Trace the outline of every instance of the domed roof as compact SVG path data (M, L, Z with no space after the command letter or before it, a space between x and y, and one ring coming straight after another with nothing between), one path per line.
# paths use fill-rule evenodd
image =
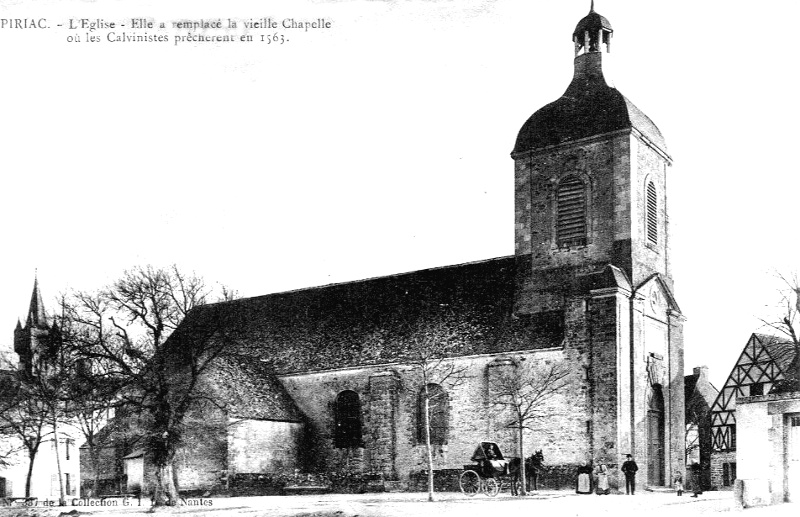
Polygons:
M596 33L597 30L601 29L605 29L606 31L613 32L610 22L603 16L595 12L592 8L588 15L579 21L573 33L573 37L577 37L582 40L584 34L587 30L591 33Z
M518 134L513 153L518 153L550 146L623 129L635 128L653 144L667 154L667 148L663 136L655 124L640 110L614 87L608 85L602 73L599 61L601 57L600 52L578 57L588 66L576 68L575 76L566 91L560 98L536 111L524 124Z

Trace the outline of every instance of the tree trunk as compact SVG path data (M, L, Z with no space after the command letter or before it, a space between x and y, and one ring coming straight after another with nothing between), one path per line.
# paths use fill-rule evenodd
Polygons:
M62 506L66 505L66 500L64 491L64 487L62 470L59 449L58 423L56 418L54 416L53 421L54 449L56 460L57 472L59 487L59 505Z
M434 501L434 484L433 459L430 435L429 408L429 402L427 384L425 388L424 415L425 434L428 470L428 501Z
M154 506L177 506L179 503L179 497L174 482L172 462L168 460L165 464L156 466L156 483L154 497Z
M25 493L25 497L31 497L31 486L32 474L37 450L29 450L29 465L26 477Z
M520 475L521 479L520 494L522 496L527 496L527 482L526 469L523 439L523 426L521 422L518 429L519 437L519 452L521 457L520 460Z

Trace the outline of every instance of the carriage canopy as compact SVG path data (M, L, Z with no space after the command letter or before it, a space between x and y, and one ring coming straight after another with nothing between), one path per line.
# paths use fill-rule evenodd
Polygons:
M503 460L505 459L497 444L493 442L481 442L479 446L476 449L471 458L472 461L497 460Z

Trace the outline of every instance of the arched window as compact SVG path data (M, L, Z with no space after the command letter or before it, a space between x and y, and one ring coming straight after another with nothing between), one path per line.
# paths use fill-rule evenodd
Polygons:
M560 182L557 192L556 237L558 247L586 245L586 204L584 184L578 176L568 176Z
M429 414L430 439L432 445L442 445L447 443L448 415L449 398L447 393L439 384L427 384L427 394ZM425 430L425 410L426 390L423 388L420 392L418 402L418 414L417 437L418 443L426 443Z
M340 393L337 397L335 404L335 433L334 440L336 448L341 448L362 447L361 422L361 408L358 394L353 391L346 390Z
M646 210L646 223L647 241L653 244L658 244L658 206L657 191L653 181L649 181L647 185L646 198L647 203Z

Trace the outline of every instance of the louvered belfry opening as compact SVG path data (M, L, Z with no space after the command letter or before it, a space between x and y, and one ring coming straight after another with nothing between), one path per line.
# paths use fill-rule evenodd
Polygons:
M647 184L647 237L649 242L653 244L658 244L657 205L657 196L656 187L652 181Z
M557 245L561 247L586 245L586 202L583 182L576 176L568 176L562 180L558 187L557 198L557 223L556 227Z

